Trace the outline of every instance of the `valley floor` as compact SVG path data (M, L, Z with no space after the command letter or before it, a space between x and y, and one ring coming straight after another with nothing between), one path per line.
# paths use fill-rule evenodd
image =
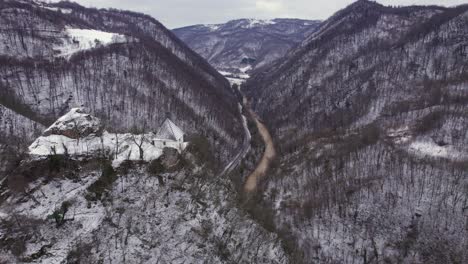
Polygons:
M267 172L270 167L271 163L276 157L276 152L273 140L267 127L260 121L258 117L250 108L246 106L249 112L251 117L255 120L255 123L262 138L265 145L265 150L263 155L260 161L255 169L247 178L244 188L245 192L249 193L255 191L257 188L258 183L261 178L265 176Z

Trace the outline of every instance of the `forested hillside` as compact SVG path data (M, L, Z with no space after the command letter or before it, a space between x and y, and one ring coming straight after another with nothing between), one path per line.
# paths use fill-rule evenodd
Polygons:
M234 188L225 168L236 167L249 147L248 136L237 97L226 79L157 21L146 15L126 11L88 8L69 2L50 4L37 1L8 0L0 2L0 263L196 263L202 260L207 263L288 263L288 258L277 236L254 221L240 208ZM168 140L159 129L166 117L172 128L177 127L177 138Z
M325 22L295 50L274 65L256 72L243 89L253 100L253 106L271 130L279 150L276 165L264 181L259 199L266 211L273 216L268 223L289 242L289 248L298 262L337 263L463 263L467 261L468 193L468 118L468 56L468 6L449 8L432 6L386 7L374 2L361 0L340 11Z
M107 127L113 130L155 131L166 117L170 117L187 132L206 136L219 151L220 160L225 160L236 151L242 139L242 127L235 96L226 80L204 60L188 48L181 41L154 19L148 16L127 11L90 9L68 2L49 4L31 1L3 1L0 5L0 95L2 108L10 109L1 112L2 134L19 137L27 142L33 139L30 128L26 136L20 133L34 123L36 128L49 125L58 117L66 113L72 107L83 106L90 109L92 113L105 120ZM29 122L13 122L19 118L27 118ZM9 133L6 127L17 132Z

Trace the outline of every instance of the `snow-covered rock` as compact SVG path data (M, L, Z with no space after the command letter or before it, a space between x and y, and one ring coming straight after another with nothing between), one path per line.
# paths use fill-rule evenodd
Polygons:
M179 128L170 120L166 120L157 134L152 133L141 134L137 135L129 133L110 133L104 130L102 125L99 119L88 114L81 108L73 108L70 112L61 117L38 138L29 146L29 153L34 156L63 155L68 155L78 158L86 158L103 156L113 158L113 166L118 166L122 162L126 160L140 160L149 161L154 160L161 156L164 148L171 148L175 149L181 153L189 143L183 141L184 132Z
M77 139L89 136L89 135L94 134L98 136L102 133L103 127L99 119L88 114L86 112L83 108L72 108L70 112L59 118L57 121L44 131L43 136L58 135L62 135L72 139Z

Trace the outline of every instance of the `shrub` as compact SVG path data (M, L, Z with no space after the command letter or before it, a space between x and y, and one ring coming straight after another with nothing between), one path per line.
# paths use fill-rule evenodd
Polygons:
M76 177L76 172L79 169L78 162L74 161L63 155L51 155L45 159L23 162L11 172L6 181L6 186L11 190L15 192L23 192L29 183L41 178L47 182L55 178L72 178Z
M380 137L380 131L379 127L375 124L370 124L363 129L361 133L361 140L362 144L366 145L371 145L377 143Z
M88 200L94 201L101 200L102 196L111 185L112 183L116 181L117 177L117 174L111 164L110 161L104 161L101 166L101 175L99 179L91 185L87 189L89 193L84 197Z
M13 255L17 257L22 255L26 250L26 242L23 236L19 238L15 239L10 247L10 250Z
M0 237L0 249L6 251L10 251L13 255L18 257L24 254L26 250L26 246L28 242L31 238L40 236L38 226L42 226L44 220L29 218L23 215L12 214L10 218L0 221L0 229L2 234Z
M49 170L52 172L58 172L63 168L67 166L66 156L62 155L49 155L47 159Z
M74 264L87 263L93 263L90 258L90 253L92 249L92 245L90 243L86 243L80 242L69 252L67 258L66 263Z
M207 138L203 136L199 135L196 135L189 138L189 142L190 142L189 146L187 147L187 151L195 155L198 160L199 161L207 165L209 167L207 168L215 169L216 163L216 159L213 155L213 153L211 150L211 146Z
M51 245L43 245L38 251L23 259L21 259L25 262L35 262L33 261L39 259L42 257L46 255L50 255L50 253L48 253L48 249L52 248L51 247Z
M432 112L426 116L421 119L417 122L415 131L420 134L423 134L428 132L436 128L440 125L440 121L441 121L443 117L443 113L439 112Z
M55 210L52 214L47 217L50 219L54 219L56 224L56 226L57 228L61 226L66 222L65 217L71 204L70 202L66 201L64 202L63 202L60 208Z
M119 169L119 171L123 174L127 174L134 166L133 161L128 160L124 160L126 161L123 161L120 165L118 169Z
M147 171L152 175L158 175L162 173L164 173L164 167L160 159L156 159L156 160L151 161L149 165L148 166Z
M9 189L14 192L18 192L19 193L24 192L28 184L28 182L26 178L21 174L16 174L18 175L13 175L10 177L8 177L6 182L7 184L8 189Z

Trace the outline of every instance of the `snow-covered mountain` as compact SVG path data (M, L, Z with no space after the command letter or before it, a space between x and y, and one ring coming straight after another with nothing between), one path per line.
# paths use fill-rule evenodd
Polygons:
M0 2L0 263L398 263L468 263L468 39L468 5L451 8L432 6L386 7L371 1L359 0L322 23L299 20L238 20L219 25L204 25L175 30L199 55L152 17L127 11L85 8L70 1L52 4L26 0L5 0ZM251 79L235 91L221 74ZM196 48L186 38L195 40Z
M237 19L223 24L205 25L197 25L174 29L173 32L186 43L196 52L201 55L217 69L227 75L244 75L252 69L256 69L284 56L288 50L298 44L314 31L321 22L314 20L288 19L258 20L257 19Z
M262 207L270 210L273 216L270 224L288 241L298 263L463 263L468 261L468 212L467 208L468 164L468 5L451 8L418 6L391 8L369 1L360 0L326 20L318 29L283 59L255 73L242 89L253 99L253 107L271 130L279 153L276 165L262 184Z

